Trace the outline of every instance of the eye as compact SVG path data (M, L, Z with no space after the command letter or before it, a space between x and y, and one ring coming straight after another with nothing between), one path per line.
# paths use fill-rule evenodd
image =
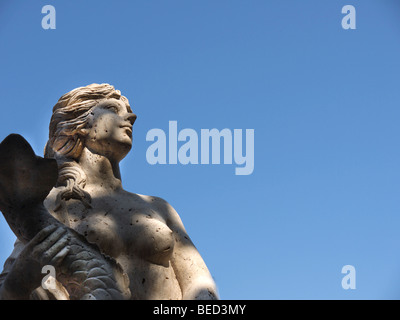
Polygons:
M105 106L105 109L113 111L113 112L118 113L119 111L119 110L116 106L112 105L109 105Z

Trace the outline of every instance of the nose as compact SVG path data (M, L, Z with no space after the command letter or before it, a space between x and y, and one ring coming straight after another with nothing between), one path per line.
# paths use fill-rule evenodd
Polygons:
M128 113L125 117L125 120L130 122L133 125L137 118L136 114L132 113Z

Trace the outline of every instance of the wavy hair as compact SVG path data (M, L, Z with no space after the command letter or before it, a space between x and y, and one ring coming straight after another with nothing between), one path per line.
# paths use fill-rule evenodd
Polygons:
M93 84L77 88L61 96L54 107L49 127L49 138L44 151L45 158L53 158L57 160L59 171L59 176L56 187L65 187L58 193L56 201L57 210L60 207L62 200L75 199L81 200L86 207L90 207L91 197L84 189L86 182L86 175L80 167L77 161L82 153L84 146L82 130L86 127L92 108L96 106L101 100L113 98L118 99L123 101L127 107L128 112L132 112L127 98L121 95L120 91L115 89L112 85L106 84Z

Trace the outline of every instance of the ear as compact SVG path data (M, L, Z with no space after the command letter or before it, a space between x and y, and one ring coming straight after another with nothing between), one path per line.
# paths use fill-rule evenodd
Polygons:
M77 132L79 136L84 137L86 137L89 133L89 129L87 128L82 128L81 130L80 128L78 132Z

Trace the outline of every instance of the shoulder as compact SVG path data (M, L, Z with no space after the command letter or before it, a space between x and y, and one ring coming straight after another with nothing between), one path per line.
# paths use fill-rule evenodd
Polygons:
M171 205L165 200L162 198L157 196L153 196L143 195L138 194L139 197L144 201L153 209L159 209L156 211L168 211L173 210L175 211Z
M140 197L149 205L150 209L151 209L157 212L167 223L168 224L182 223L180 218L178 214L172 205L164 199L160 197L156 196L138 195Z
M50 192L44 201L44 205L49 212L53 216L57 219L64 224L68 225L68 215L67 213L61 205L61 197L60 197L63 187L54 187Z
M44 201L44 203L45 207L49 210L52 210L56 209L56 204L57 196L60 191L60 188L56 188L54 187L50 192Z
M126 193L129 197L133 197L136 201L140 200L139 201L151 206L161 206L166 205L169 203L168 202L161 198L156 196L146 195L135 193L133 193L125 191L125 195Z

